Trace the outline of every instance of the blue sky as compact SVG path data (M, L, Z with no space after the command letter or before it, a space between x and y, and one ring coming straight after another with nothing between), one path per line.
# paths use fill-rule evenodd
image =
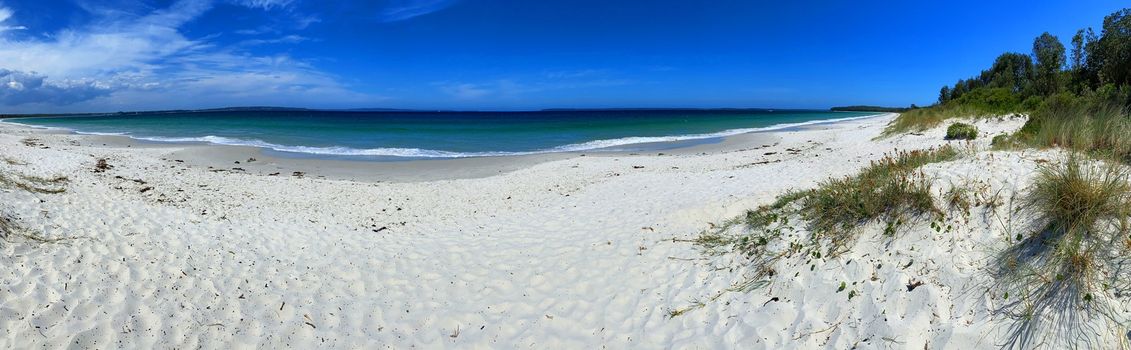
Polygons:
M1124 6L1115 1L1034 2L1022 1L875 2L847 1L718 1L393 0L379 1L225 0L138 1L134 0L0 0L0 113L34 113L193 108L259 105L323 108L386 108L516 110L567 107L743 107L822 108L843 104L924 105L932 103L940 86L977 73L1003 51L1029 52L1033 38L1047 30L1066 43L1077 28L1099 27L1104 16Z

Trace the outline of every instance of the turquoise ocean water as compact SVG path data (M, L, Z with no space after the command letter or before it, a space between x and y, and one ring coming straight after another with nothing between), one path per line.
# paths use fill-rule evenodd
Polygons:
M87 134L120 135L153 142L190 142L261 147L281 154L383 160L493 156L596 150L631 150L636 145L660 142L675 142L681 144L712 142L729 135L786 128L835 120L862 118L876 113L782 110L585 110L579 111L494 112L376 112L326 111L225 111L18 118L8 118L3 121L39 127L60 128Z

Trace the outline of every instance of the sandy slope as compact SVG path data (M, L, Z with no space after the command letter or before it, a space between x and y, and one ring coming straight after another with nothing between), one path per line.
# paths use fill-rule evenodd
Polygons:
M872 142L891 116L781 133L777 145L701 154L570 157L491 177L409 183L366 183L213 169L186 165L168 157L178 149L101 146L85 136L52 134L5 125L0 128L1 170L41 176L65 175L71 179L65 194L35 194L9 189L0 192L3 208L50 237L73 237L61 244L5 243L0 248L0 347L192 347L587 348L774 348L778 347L955 348L991 347L1000 342L1002 321L988 317L993 302L979 291L985 260L1004 235L993 214L954 219L952 232L935 232L922 225L891 243L866 235L852 252L836 260L782 266L781 276L794 276L749 293L726 293L704 307L670 319L668 311L716 294L741 278L742 269L719 269L727 261L706 258L692 245L676 242L772 198L786 189L810 187L827 177L847 175L892 149L917 149L942 144L942 129ZM1009 153L984 151L955 162L927 166L940 190L960 181L982 181L993 191L1023 188L1045 152ZM1019 128L1021 120L979 122L985 136ZM113 168L100 174L93 171L96 158L106 158ZM836 290L841 281L857 292L853 299ZM29 137L40 139L47 149L22 144ZM912 280L926 283L909 293L906 286ZM988 136L973 147L986 148Z

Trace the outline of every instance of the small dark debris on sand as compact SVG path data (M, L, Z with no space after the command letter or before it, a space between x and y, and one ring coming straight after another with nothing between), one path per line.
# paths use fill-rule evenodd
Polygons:
M297 171L296 171L292 173L292 176L297 177L301 177L305 176L305 172Z
M106 158L99 158L96 162L94 169L95 174L96 173L102 173L112 168L114 167L110 165L109 165Z
M39 147L44 149L48 149L47 148L41 140L37 138L26 138L21 141L25 146L32 147Z

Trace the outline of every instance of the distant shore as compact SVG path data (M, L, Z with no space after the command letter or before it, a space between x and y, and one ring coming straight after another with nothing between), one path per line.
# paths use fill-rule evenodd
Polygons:
M220 169L238 168L249 172L291 174L298 172L320 178L371 182L382 181L405 182L484 177L508 172L549 161L571 159L577 157L623 157L643 154L670 155L688 155L736 151L769 146L780 141L774 132L826 128L837 123L872 118L882 118L894 116L889 114L878 114L865 117L842 120L820 121L802 126L696 140L659 142L619 146L615 148L634 148L630 150L595 149L587 151L553 152L525 155L427 159L409 159L397 161L368 161L363 158L307 156L269 150L260 147L220 145L201 143L178 143L145 141L117 135L80 135L69 131L36 127L0 120L0 124L37 132L74 135L87 140L91 145L121 148L151 148L169 151L167 158L181 161L185 164Z
M0 120L40 128L71 130L79 134L103 136L126 136L146 144L209 144L235 146L251 146L264 149L267 156L344 160L392 161L490 157L555 153L639 153L660 152L722 142L726 136L872 117L876 114L809 111L675 110L550 111L497 113L443 112L382 112L296 111L280 111L163 113L157 114L82 116Z

